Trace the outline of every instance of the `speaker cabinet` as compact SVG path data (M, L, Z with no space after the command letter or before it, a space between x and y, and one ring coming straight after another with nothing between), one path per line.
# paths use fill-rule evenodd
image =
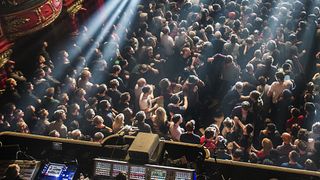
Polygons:
M159 137L157 134L145 133L138 133L138 134L128 150L130 158L130 161L140 162L147 163L152 157L159 144Z

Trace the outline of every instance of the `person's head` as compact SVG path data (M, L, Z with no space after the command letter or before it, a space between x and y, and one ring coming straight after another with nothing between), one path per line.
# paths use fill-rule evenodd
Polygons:
M129 102L131 98L131 97L129 92L125 92L121 94L120 98L120 102Z
M269 40L271 41L268 41L267 45L267 49L270 51L274 51L277 47L276 42L273 40Z
M214 127L207 127L205 130L204 135L205 139L214 139L214 137L216 137L215 131L216 133L216 131Z
M237 43L238 39L237 35L233 34L232 34L230 38L230 42L233 44Z
M159 82L160 89L163 91L167 90L170 86L171 84L170 80L168 78L164 78L160 80L162 81Z
M233 128L235 124L233 120L234 119L229 118L228 116L223 122L224 127L229 128L227 129L232 129Z
M289 156L289 160L293 162L297 162L299 158L299 153L297 151L293 150L291 152L290 150Z
M60 137L60 133L56 130L51 130L53 131L50 131L48 135L51 137L55 137L59 138Z
M285 77L284 73L281 71L277 72L276 72L275 76L277 80L277 81L282 82L284 81L284 77Z
M234 62L233 60L233 56L229 55L228 54L225 58L225 64L230 64Z
M87 109L85 112L85 117L86 119L90 119L91 120L95 115L95 111L94 110L90 108L91 109Z
M88 81L91 77L91 73L88 69L84 69L81 73L81 75L80 76L82 80L87 80Z
M221 39L222 35L220 31L216 31L215 34L214 34L217 39Z
M309 159L307 159L304 164L304 166L306 170L317 171L318 169L316 165L313 160Z
M298 139L304 141L308 141L308 133L309 133L307 129L302 128L300 129L299 130L297 136Z
M71 131L75 130L80 128L80 125L78 121L77 120L73 120L68 127L68 130Z
M264 86L265 86L267 82L267 78L264 76L259 76L258 79L259 85Z
M48 117L49 113L48 110L44 109L40 109L38 113L40 119L44 119Z
M24 116L24 112L20 109L16 109L14 112L14 117L17 118L23 118Z
M17 164L10 164L6 170L5 175L7 179L15 179L19 176L20 172L20 166Z
M312 133L319 134L320 134L320 122L315 122L312 126Z
M59 110L61 109L57 110L53 113L52 119L55 121L57 121L64 122L62 121L66 120L66 114L64 110Z
M104 120L101 116L97 115L93 118L93 121L94 125L97 125L95 126L100 125L104 123Z
M240 81L236 82L236 84L234 85L234 89L239 93L242 93L244 85L243 84L241 81Z
M60 102L66 102L67 103L69 101L69 97L67 93L62 93L59 97Z
M306 102L304 105L304 109L307 114L313 114L315 112L316 108L314 103L312 102Z
M256 153L252 152L250 153L249 154L249 158L248 162L253 163L258 163L258 157Z
M99 106L99 110L102 111L106 110L110 110L111 106L111 103L107 100L101 100L98 106Z
M312 82L308 82L306 89L308 92L313 92L314 88L314 83Z
M249 110L251 106L249 101L243 101L241 104L242 110L246 111L250 111Z
M251 74L254 73L254 66L250 63L249 62L246 66L246 71Z
M271 56L267 56L269 57L266 57L266 59L264 63L266 66L267 67L271 67L274 60L275 59Z
M262 57L262 53L260 49L256 50L255 49L254 56L256 58L261 59Z
M101 142L103 140L104 136L105 135L101 132L96 132L93 137L93 142Z
M208 25L207 27L206 25L205 32L208 34L213 34L214 30L213 26L212 25Z
M170 102L174 104L178 104L180 102L180 98L177 94L173 94L170 98Z
M112 73L119 74L121 71L121 66L119 65L113 65L112 69L111 70Z
M161 119L161 120L165 121L167 117L166 116L166 111L163 107L159 107L155 110L155 114L157 118L157 119Z
M105 84L100 84L97 90L97 93L100 94L104 94L107 90L107 85Z
M270 139L266 138L265 137L262 141L262 147L264 152L269 152L273 147L272 141Z
M80 113L80 106L76 103L74 103L70 105L69 108L68 112L69 112L73 115L74 115L78 116Z
M120 125L124 125L124 114L122 113L120 113L115 117L114 122L114 123Z
M29 133L29 128L27 124L23 121L21 121L17 123L17 132L24 133Z
M126 180L127 179L126 175L127 176L124 172L120 172L115 178L115 180Z
M181 114L174 114L172 118L172 122L173 120L174 124L178 124L178 125L182 123L183 119Z
M298 118L300 114L300 110L299 109L294 107L295 108L291 108L290 112L292 117L294 118Z
M53 98L55 91L56 90L52 87L48 88L46 90L46 96L50 98Z
M187 58L191 56L192 53L189 47L184 47L182 50L181 54L183 58Z
M119 81L116 79L112 79L111 81L110 79L109 85L110 83L110 88L115 88L119 87Z
M152 89L150 85L147 85L142 88L142 93L149 95L152 91Z
M256 102L259 100L260 96L261 95L259 91L255 90L254 90L250 92L249 96L251 101Z
M70 135L70 138L75 140L79 140L82 135L82 133L79 129L75 129L71 131L69 135Z
M142 87L146 85L147 83L145 79L143 78L139 78L137 81L137 83L138 87Z
M239 148L237 148L232 154L232 160L235 161L240 161L243 155L243 150Z
M274 134L276 130L276 125L273 123L268 123L266 127L266 129L269 135L270 134Z
M137 112L135 116L135 120L139 123L143 123L145 121L146 117L146 115L144 111L141 111Z
M281 137L284 144L290 144L292 139L291 135L289 133L285 132L283 133L282 133Z
M195 121L193 120L191 120L187 122L185 126L186 131L189 132L193 132L195 128Z

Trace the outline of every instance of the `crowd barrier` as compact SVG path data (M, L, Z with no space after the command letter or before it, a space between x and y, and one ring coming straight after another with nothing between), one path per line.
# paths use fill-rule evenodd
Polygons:
M106 138L100 143L60 138L17 133L13 132L2 132L0 135L1 148L0 149L0 160L7 159L18 158L15 149L21 152L18 157L22 157L23 159L46 160L60 162L63 160L77 161L80 171L90 175L92 172L94 164L93 159L98 158L114 159L124 161L129 161L127 150L134 140L134 136L125 136L113 135ZM294 169L265 165L217 159L204 158L208 156L203 146L199 145L169 141L159 141L163 144L156 154L160 157L158 162L152 162L155 164L166 165L168 159L174 161L182 157L186 157L189 162L195 162L198 174L211 179L222 179L229 180L240 179L283 180L305 180L320 180L320 172ZM172 163L173 166L177 166L178 164ZM184 164L179 164L185 167Z

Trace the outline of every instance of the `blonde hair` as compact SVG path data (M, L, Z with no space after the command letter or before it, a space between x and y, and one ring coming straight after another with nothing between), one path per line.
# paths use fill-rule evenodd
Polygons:
M263 151L268 153L273 148L273 144L271 140L267 138L264 138L262 141L262 145Z
M163 124L167 119L167 115L165 109L162 107L158 107L155 112L155 120L157 124Z
M114 120L112 126L113 132L116 133L123 127L124 123L124 115L125 114L121 113L117 115Z
M104 123L104 120L101 116L97 115L93 118L93 123L96 125L103 123Z

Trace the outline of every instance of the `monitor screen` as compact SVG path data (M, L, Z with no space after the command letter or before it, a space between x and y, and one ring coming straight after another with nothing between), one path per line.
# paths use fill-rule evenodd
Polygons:
M111 164L107 162L101 161L96 161L95 163L94 176L105 176L110 177L111 173Z
M44 165L38 178L38 179L45 180L72 180L76 172L76 168L77 169L75 165L69 165L54 163L48 163Z
M130 179L135 180L142 180L146 178L146 169L145 167L137 166L131 166L130 169Z
M151 178L151 180L165 180L166 178L167 172L164 170L156 169L152 169L150 174Z
M128 165L124 164L115 164L117 163L113 164L112 175L112 177L115 177L121 172L128 174Z
M186 172L180 171L176 171L175 174L175 180L192 180L193 178L193 174L195 173L191 172Z

